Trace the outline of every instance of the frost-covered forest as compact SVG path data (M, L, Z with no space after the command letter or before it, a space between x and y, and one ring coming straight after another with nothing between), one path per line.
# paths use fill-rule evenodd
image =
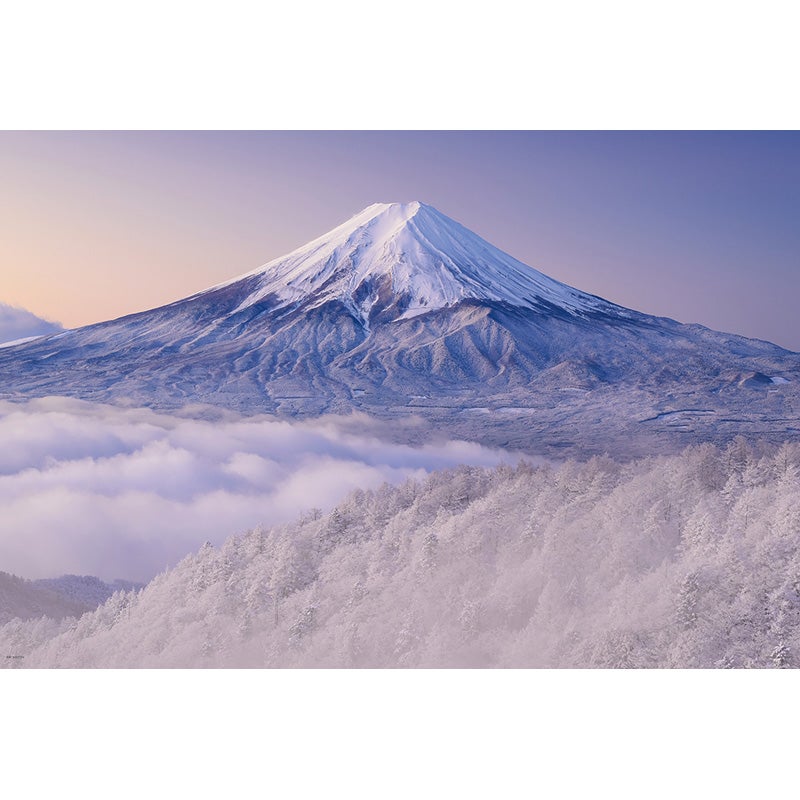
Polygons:
M679 455L648 458L622 464L603 457L548 466L463 467L367 492L357 491L329 514L310 513L294 523L230 538L220 549L207 545L139 591L115 593L103 606L79 619L12 621L0 628L0 650L23 658L7 659L5 666L118 667L218 666L439 667L787 667L800 661L800 445L752 446L740 438L723 450L710 445L692 446Z

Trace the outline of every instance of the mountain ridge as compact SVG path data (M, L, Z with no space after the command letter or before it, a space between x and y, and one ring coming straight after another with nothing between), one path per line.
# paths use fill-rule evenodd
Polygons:
M323 236L249 273L165 306L0 350L0 396L10 400L53 394L169 409L199 403L290 418L362 411L387 420L421 419L419 437L448 436L546 453L647 452L679 449L692 441L726 441L740 433L778 441L800 433L800 355L768 343L644 314L562 284L509 256L428 205L417 203L375 204Z

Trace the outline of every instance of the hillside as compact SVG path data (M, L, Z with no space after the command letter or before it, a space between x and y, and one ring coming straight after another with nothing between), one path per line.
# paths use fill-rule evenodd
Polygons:
M206 546L139 592L119 593L79 620L46 626L16 622L0 628L0 648L23 657L14 666L111 667L317 666L340 667L767 667L796 665L800 647L800 567L795 538L800 519L800 445L754 449L739 439L724 450L703 444L678 455L619 464L605 457L552 467L459 468L372 492L357 492L327 516L312 514L292 524L230 538L221 549Z
M97 597L97 602L88 601L85 597L67 594L58 590L58 581L49 582L31 581L0 571L0 623L5 623L13 619L30 619L44 617L55 619L78 616L87 611L95 608L107 599L111 592Z

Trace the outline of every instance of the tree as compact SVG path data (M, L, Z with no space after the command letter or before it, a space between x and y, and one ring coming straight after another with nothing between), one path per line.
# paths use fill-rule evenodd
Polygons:
M775 667L784 668L791 666L790 661L791 661L790 656L791 654L790 649L786 643L782 640L780 640L771 653L770 658Z
M689 630L697 624L698 618L698 608L700 593L698 573L690 573L684 577L680 585L677 596L675 615L678 626L684 630Z

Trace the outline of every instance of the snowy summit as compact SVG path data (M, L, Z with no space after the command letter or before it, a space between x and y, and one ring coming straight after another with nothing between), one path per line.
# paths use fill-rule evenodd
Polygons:
M429 205L417 201L406 203L373 203L341 225L292 252L266 264L243 277L259 277L259 286L236 310L247 308L272 295L280 299L282 307L312 299L311 308L337 299L347 306L355 317L366 323L374 309L392 299L397 304L398 318L403 319L450 306L467 299L502 302L537 309L543 301L573 313L612 305L561 283L520 262Z

